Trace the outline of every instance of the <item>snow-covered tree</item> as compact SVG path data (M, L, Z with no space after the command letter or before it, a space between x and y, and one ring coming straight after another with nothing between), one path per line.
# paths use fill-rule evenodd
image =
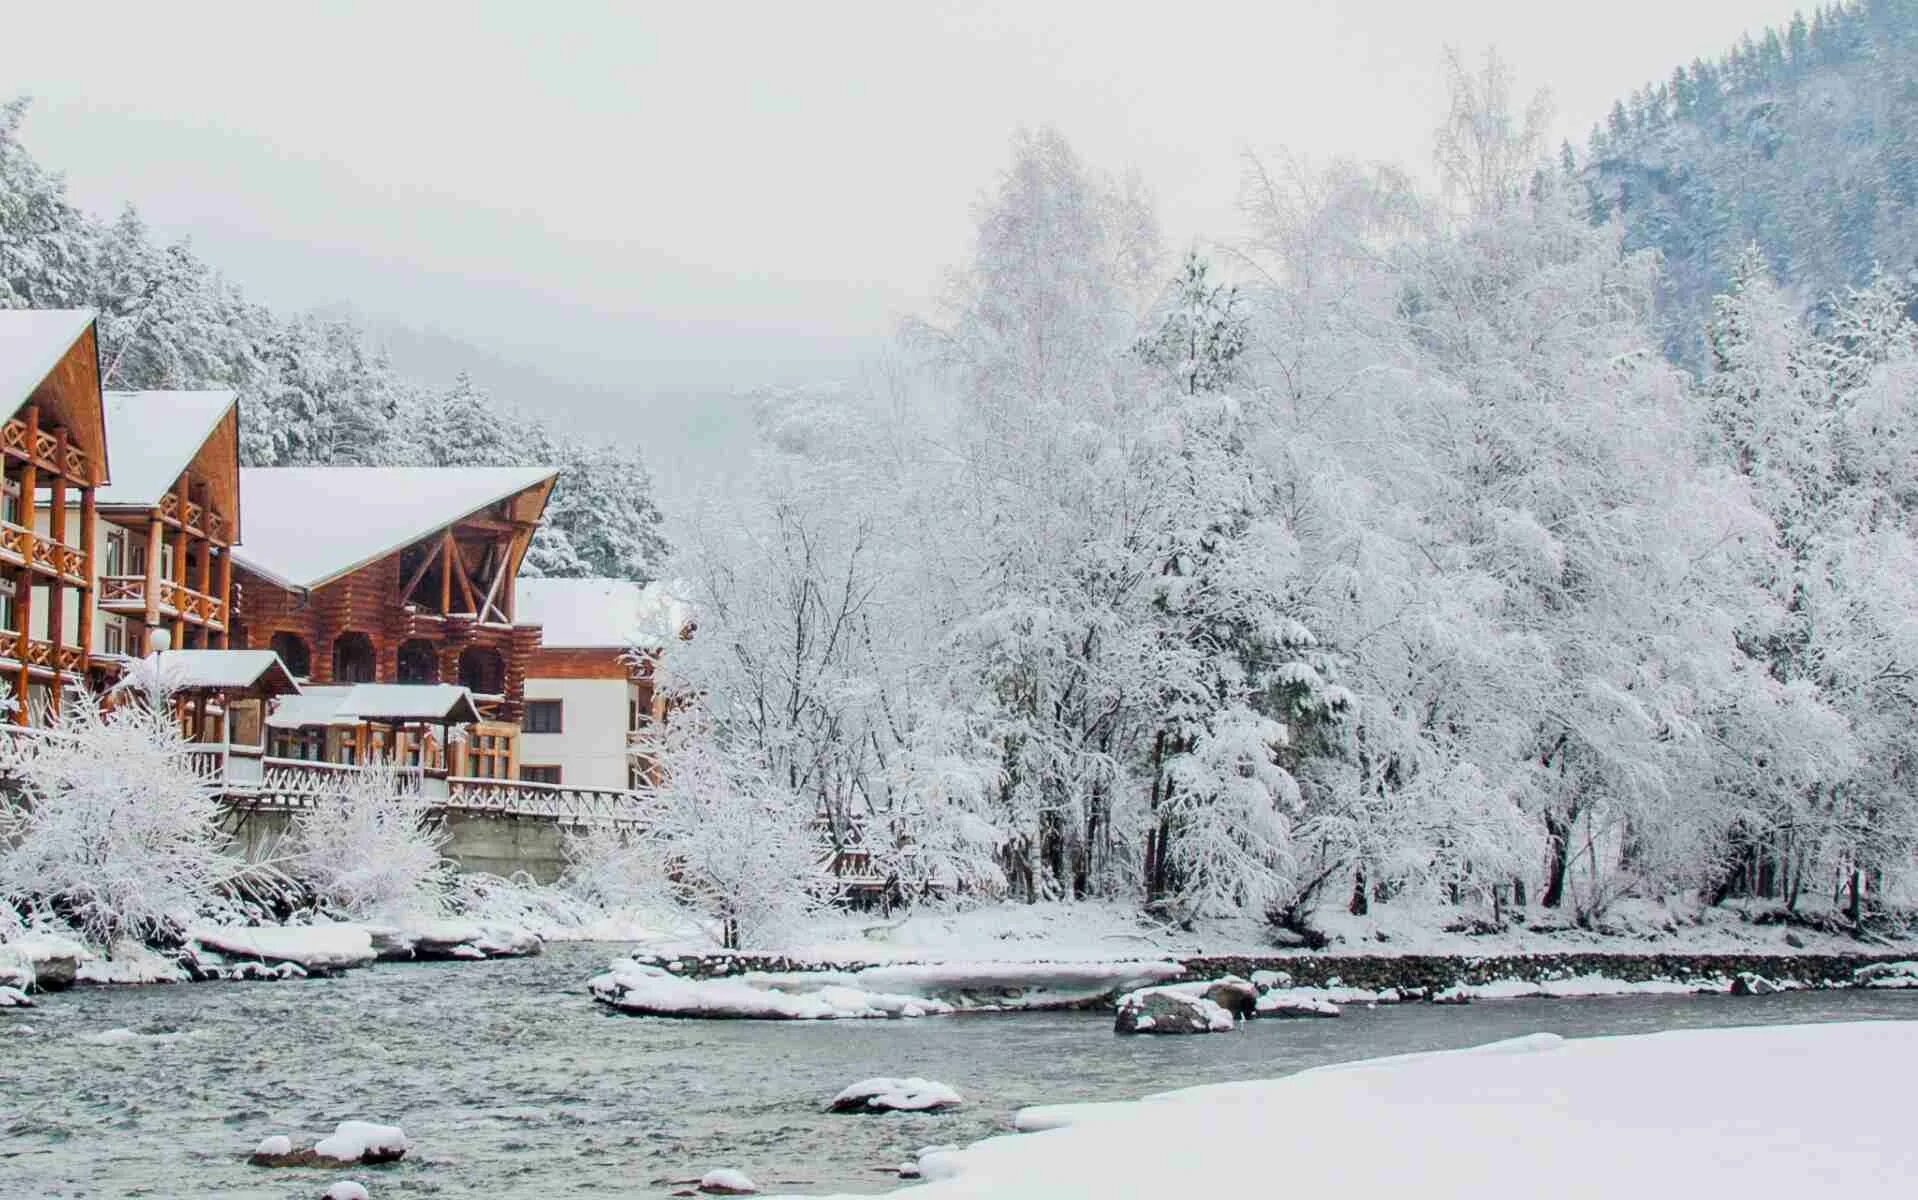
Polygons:
M417 780L386 761L375 761L339 777L338 786L296 817L293 833L295 853L293 873L323 905L343 915L363 917L438 910L447 886L449 870L441 852L448 835L429 817L430 801L421 793Z
M58 721L44 736L5 739L6 772L19 788L18 798L0 802L0 898L17 910L65 921L97 945L172 935L229 887L258 871L228 852L214 783L194 766L162 680L150 676L106 701L78 689L64 697Z

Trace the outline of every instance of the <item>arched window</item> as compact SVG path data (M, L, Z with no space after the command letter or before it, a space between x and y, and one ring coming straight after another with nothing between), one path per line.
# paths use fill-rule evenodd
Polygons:
M282 660L290 674L299 679L309 678L311 672L311 658L308 646L304 639L294 633L282 631L272 634L269 646Z
M505 667L503 658L496 650L477 646L464 649L459 658L459 683L473 692L482 695L502 695L505 689Z
M439 682L439 670L437 652L433 643L425 639L412 639L402 643L397 653L397 678L401 684L430 684Z
M333 681L340 683L352 683L373 682L376 677L375 653L371 640L365 633L347 632L336 638L333 648Z

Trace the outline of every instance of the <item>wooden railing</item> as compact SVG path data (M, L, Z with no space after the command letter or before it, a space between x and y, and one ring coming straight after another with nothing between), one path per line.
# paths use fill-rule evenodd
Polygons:
M85 555L77 548L55 541L14 523L0 520L0 560L18 566L32 566L46 573L59 575L74 586L83 586L87 583Z
M199 503L187 501L183 507L177 493L167 492L160 500L158 509L162 519L193 533L218 541L225 541L225 520L219 513Z
M190 622L218 629L225 627L225 603L219 599L167 579L159 579L157 583L157 612L167 616L178 616ZM146 609L146 580L144 576L106 576L100 581L99 606L109 611L138 614Z
M65 674L81 674L84 670L85 664L80 648L73 646L57 646L43 639L27 638L24 643L17 632L0 629L0 660L16 666L23 664L31 668L50 672L56 669Z
M0 427L0 451L20 459L31 460L38 466L76 482L91 482L85 452L71 444L67 445L64 462L60 457L60 441L55 434L42 429L30 438L27 423L16 417L6 420Z
M439 807L445 810L551 820L562 825L640 825L643 809L639 795L628 791L470 777L452 777L446 780L448 795Z

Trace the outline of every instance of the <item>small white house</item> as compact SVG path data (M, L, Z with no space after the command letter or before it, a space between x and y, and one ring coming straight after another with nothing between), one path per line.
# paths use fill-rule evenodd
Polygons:
M685 636L691 628L690 612L667 585L601 578L577 579L532 578L519 580L518 619L543 626L542 642L528 660L524 689L525 703L521 729L519 777L524 781L621 790L639 785L645 766L636 752L637 733L663 716L663 701L654 696L649 655L635 652L659 647L668 638Z

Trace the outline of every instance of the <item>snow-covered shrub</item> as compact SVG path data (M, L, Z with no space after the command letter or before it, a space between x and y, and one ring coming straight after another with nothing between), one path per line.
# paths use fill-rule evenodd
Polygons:
M659 847L652 839L631 828L608 825L595 825L567 833L564 845L568 866L561 883L566 893L608 911L652 907L670 901L670 885L661 860Z
M294 831L295 873L323 904L355 917L408 909L437 910L442 904L450 877L441 850L447 835L429 821L428 802L411 778L387 762L376 762L359 771L342 773L338 788L298 816Z
M55 727L43 734L0 741L6 773L19 782L18 799L0 800L0 898L18 909L58 917L99 945L162 934L253 869L227 851L215 787L189 761L190 745L173 717L163 681L140 677L153 691L128 686L106 701L77 690L65 695Z

